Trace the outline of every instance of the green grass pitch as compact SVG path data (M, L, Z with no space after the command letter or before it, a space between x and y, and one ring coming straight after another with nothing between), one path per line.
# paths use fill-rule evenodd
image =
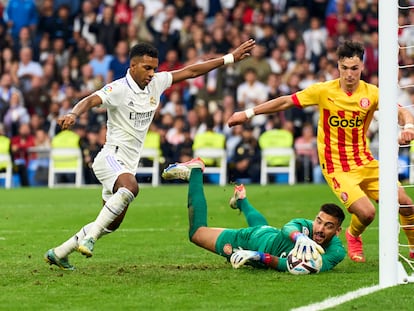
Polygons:
M138 197L130 207L124 222L118 231L98 241L93 258L87 259L76 253L69 258L78 270L73 272L60 270L45 263L42 258L46 250L61 243L87 223L95 218L101 207L100 188L74 189L65 188L55 189L39 188L0 190L0 310L223 310L287 310L314 303L361 288L378 284L378 217L364 235L365 250L367 257L366 264L355 264L347 258L332 271L315 275L297 276L273 271L257 270L247 267L235 270L221 257L195 246L188 241L187 228L187 185L164 185L157 188L143 186ZM270 224L279 227L293 217L305 217L313 219L322 203L337 201L326 185L301 185L293 186L272 184L265 187L257 185L246 186L249 200L266 216ZM379 309L411 310L413 283L386 289L341 305L334 310L375 310ZM208 184L205 188L209 210L208 225L219 227L245 227L244 217L228 207L228 201L232 193L232 186L221 187ZM347 213L344 228L348 225L350 217ZM340 238L345 241L343 232Z

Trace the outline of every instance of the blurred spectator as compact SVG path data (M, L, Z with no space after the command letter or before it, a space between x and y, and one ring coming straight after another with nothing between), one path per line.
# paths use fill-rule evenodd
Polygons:
M81 6L81 10L74 20L73 29L74 32L73 35L76 42L81 37L85 38L90 45L95 45L97 41L96 34L92 31L91 27L96 21L96 14L94 11L93 3L89 0L84 0Z
M158 49L159 53L159 64L163 63L166 59L166 55L168 50L174 50L179 51L179 43L180 39L179 35L179 31L176 30L170 33L170 22L166 20L162 22L162 26L160 31L156 30L152 24L153 18L152 16L147 19L146 24L149 30L153 37L153 42L154 46Z
M274 32L273 25L269 23L268 23L263 26L263 36L258 40L257 41L258 45L263 46L265 49L265 54L264 52L265 57L270 57L272 52L273 51L277 50L276 39L277 41L277 34Z
M34 0L24 0L26 1L18 0L9 0L6 9L4 13L5 20L13 38L14 42L18 42L19 35L21 28L25 27L29 27L31 33L35 33L38 22L38 11Z
M18 128L18 132L12 136L11 141L11 148L13 161L15 169L19 176L21 186L29 186L28 171L27 170L30 158L28 149L35 146L35 137L31 133L30 127L28 123L21 123Z
M60 85L59 81L55 80L51 83L49 90L49 95L51 99L52 103L53 102L59 103L66 97L64 92ZM50 112L50 108L49 106L49 110Z
M79 11L81 7L81 4L82 0L53 0L54 2L54 10L57 11L63 6L69 8L68 15L69 17L73 18Z
M26 27L26 26L21 28L19 32L18 37L13 43L14 54L18 54L20 52L23 47L27 47L31 49L33 52L33 59L38 61L39 57L39 53L37 41L36 43L34 39L34 34L31 33L29 27Z
M302 128L302 135L296 138L294 142L294 146L296 155L296 180L299 182L303 182L308 183L314 181L313 174L314 168L318 166L318 160L316 144L316 137L314 134L313 125L310 123L305 123Z
M107 73L106 81L111 81L116 80L124 76L125 76L126 73L129 66L129 57L128 55L129 51L128 44L126 41L122 40L117 43L115 50L115 54L110 63L109 66L108 75Z
M177 17L175 5L169 4L163 8L157 11L152 17L152 25L155 31L160 32L162 32L164 22L168 22L169 24L169 33L172 34L176 32L179 32L182 28L182 21L181 19Z
M47 34L45 34L40 37L40 38L38 50L38 59L39 63L44 64L49 60L49 56L51 55L51 40L49 35Z
M379 51L379 37L377 32L372 32L369 37L369 43L365 45L364 64L364 68L363 75L364 73L364 78L368 79L373 75L379 74L378 73Z
M198 132L200 123L199 124L199 119L197 114L195 110L193 109L188 111L186 116L189 135L190 135L190 139L193 140L196 133Z
M272 70L265 56L266 51L266 47L260 45L256 45L251 52L251 57L248 58L240 62L236 66L241 74L244 75L246 70L249 68L254 68L256 72L257 78L260 81L264 83L266 82L268 76Z
M101 88L102 86L103 88L104 83L103 79L99 77L95 77L93 74L93 69L91 65L89 64L84 64L81 68L81 72L80 79L77 80L77 84L79 89L78 98L82 98L90 94L96 90Z
M113 58L111 55L107 54L105 48L102 44L98 43L94 45L93 50L89 63L93 69L93 73L94 77L98 77L99 76L101 77L104 82L108 74L110 63L111 62Z
M257 105L264 102L268 99L268 95L266 85L257 79L257 73L256 68L252 67L248 68L244 71L244 81L237 88L237 110L243 110L255 107ZM253 117L251 121L254 126L262 126L266 119L266 116L262 115L258 115Z
M35 76L32 79L32 85L31 89L24 93L24 97L25 105L27 108L30 115L36 114L43 117L46 117L48 113L49 107L51 100L48 89L43 77Z
M65 43L63 38L57 38L53 40L53 41L51 53L53 54L54 58L54 63L56 66L58 71L60 71L66 66L69 64L70 55L69 51L65 47Z
M229 181L239 183L258 183L260 180L260 168L261 154L258 142L253 133L253 126L247 123L243 125L241 133L241 141L235 146L234 155L230 160L229 165Z
M6 72L5 72L1 75L0 80L0 123L2 123L5 114L10 105L10 101L12 96L12 94L16 93L19 94L20 103L18 104L23 107L24 103L22 92L18 88L13 85L12 80L10 73Z
M294 29L297 31L298 37L301 37L304 31L310 28L309 15L309 13L307 7L300 5L301 6L294 7L292 10L293 13L291 19L290 17L287 23L288 28Z
M33 60L33 50L29 47L23 47L20 51L20 60L14 80L15 79L14 83L20 86L23 92L30 90L31 86L31 81L32 77L36 76L43 77L43 70L40 64Z
M225 148L226 139L225 135L214 131L214 120L212 116L208 115L205 122L205 131L199 131L194 137L193 146L193 150L201 148L210 148L208 147L217 148ZM203 159L207 166L217 165L214 159Z
M53 37L55 22L56 16L55 18L54 0L42 0L38 8L39 16L36 32L36 41L45 35L49 38Z
M17 70L19 62L17 56L13 51L11 47L4 47L6 48L0 50L1 55L0 64L0 72L5 73L13 73L17 72Z
M30 158L28 168L28 177L30 185L39 186L46 186L48 183L49 156L49 152L51 144L50 139L46 132L43 128L39 128L35 130L31 129L34 133L35 146L29 149L30 154Z
M211 51L212 53L221 54L226 54L230 51L231 47L230 43L227 40L225 36L225 29L220 27L215 27L212 32L212 44Z
M132 9L129 3L131 1L127 0L116 0L115 3L114 8L114 12L115 22L122 27L124 27L130 23L131 23L132 19Z
M58 6L55 20L52 28L50 29L51 33L51 39L60 38L64 40L66 47L70 47L74 48L75 42L75 38L73 37L74 31L74 27L73 20L71 14L70 8L73 8L73 5L62 4ZM77 42L79 45L79 37ZM57 0L54 0L56 5ZM72 2L77 2L76 0Z
M343 35L346 33L351 35L355 30L356 26L353 15L350 11L348 1L344 0L337 0L333 1L335 5L335 9L331 12L328 11L325 22L329 37L333 37Z
M154 15L155 14L160 10L162 10L165 4L165 1L163 0L132 0L136 3L135 4L139 3L143 3L143 4L145 7L145 17L147 18Z
M84 179L86 184L100 184L93 172L92 168L92 164L94 159L100 150L101 150L102 146L99 141L99 127L93 127L87 130L86 136L86 140L81 141L81 148L83 153L84 165Z
M353 8L356 25L356 30L363 33L370 34L374 32L378 32L378 0L359 0L353 2Z
M68 67L69 67L70 75L71 80L76 81L78 81L81 77L81 66L78 58L72 54L70 56Z
M183 68L184 64L180 62L178 53L176 49L169 49L167 52L165 57L165 61L161 62L160 63L158 69L159 72L166 71L171 71ZM170 96L173 91L178 91L181 97L183 94L184 90L187 86L187 82L185 81L181 81L183 82L175 83L170 87L164 91L163 97L168 101Z
M59 112L60 106L58 102L52 101L52 102L49 109L49 113L46 118L45 123L45 129L47 130L49 138L53 139L53 137L61 131L61 127L57 124L57 120L59 116Z
M116 18L114 15L114 8L110 6L105 6L103 10L102 17L101 21L95 21L90 27L90 31L96 34L97 42L102 44L105 48L106 52L109 54L113 54L115 50L115 46L116 46L121 37L121 31L119 23L116 22ZM126 25L123 26L126 28ZM124 32L126 33L126 29Z
M93 46L88 43L86 39L82 37L77 40L76 49L74 53L74 56L78 58L80 66L81 65L88 63L90 59L90 56L93 51Z
M192 152L191 147L193 142L190 137L184 116L179 116L174 118L173 127L167 130L165 138L170 146L171 150L171 154L174 162L179 162L183 160L183 157L187 157L192 158Z
M128 29L133 26L136 30L136 37L139 42L152 42L153 40L152 36L146 25L146 19L145 14L146 10L145 6L142 1L139 1L134 8L133 12L132 13L132 22L128 27Z
M322 25L320 20L316 17L312 17L310 21L310 28L305 30L303 33L303 39L306 49L306 58L311 61L315 68L317 68L319 61L319 59L324 51L324 47L326 40L327 36L327 32L326 28Z
M182 97L180 91L178 90L173 90L170 95L169 99L166 104L162 107L160 111L161 115L167 114L167 113L172 115L174 117L180 116L184 116L188 113L182 101Z
M14 92L10 94L9 106L6 112L4 118L4 124L7 136L11 137L17 135L21 124L28 123L30 120L30 116L26 108L22 104L22 100L21 96L18 92Z
M138 38L138 29L133 23L129 24L126 30L126 40L128 44L128 47L131 48L135 45L139 43L140 41Z

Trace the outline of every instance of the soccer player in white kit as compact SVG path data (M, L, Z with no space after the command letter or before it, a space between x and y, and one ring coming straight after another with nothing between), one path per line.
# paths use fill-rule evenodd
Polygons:
M68 256L76 250L87 257L92 257L95 242L101 237L116 230L120 225L130 204L138 194L139 188L135 175L144 141L149 127L159 104L161 94L174 83L199 76L223 65L230 64L248 57L251 50L255 45L255 41L251 39L242 44L232 52L223 56L192 65L170 72L156 72L159 62L157 49L146 43L140 43L131 48L130 55L130 65L125 77L114 81L106 85L101 89L79 101L73 108L71 112L59 118L58 122L63 130L70 128L81 114L94 107L106 107L108 117L106 143L95 159L93 165L93 169L96 176L103 185L102 195L103 207L94 221L82 227L80 231L60 245L47 251L44 258L47 263L56 265L65 270L74 270L74 266L69 263Z

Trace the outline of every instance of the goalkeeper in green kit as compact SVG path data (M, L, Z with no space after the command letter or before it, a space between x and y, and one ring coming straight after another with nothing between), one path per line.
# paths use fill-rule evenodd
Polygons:
M246 197L246 191L243 185L235 186L234 194L230 201L230 206L235 209L239 209L245 216L249 227L240 229L215 228L207 226L207 205L203 188L203 176L204 164L200 157L187 162L172 164L164 170L162 177L166 180L172 180L179 179L189 181L188 197L189 237L190 241L203 248L227 258L235 269L247 264L256 267L270 268L280 271L288 271L294 274L304 274L330 270L344 259L346 252L338 236L341 231L341 225L345 217L341 208L335 204L331 203L322 205L314 221L300 218L291 220L280 229L268 225L266 219L250 203Z

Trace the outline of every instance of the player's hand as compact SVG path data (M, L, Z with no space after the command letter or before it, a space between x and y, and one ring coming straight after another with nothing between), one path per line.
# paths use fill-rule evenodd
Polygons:
M63 130L69 129L71 126L75 124L76 120L76 115L74 114L67 114L59 117L57 122L58 124L62 129Z
M413 139L414 141L414 129L410 128L409 129L405 129L401 130L401 131L398 136L398 142L400 145L404 145L409 144Z
M231 115L227 122L229 127L235 126L236 125L240 125L247 121L248 119L246 113L243 111L239 111L234 113Z
M234 62L240 61L241 60L245 58L250 56L250 52L255 46L255 40L251 39L249 39L243 43L237 48L233 51L232 52L234 58Z
M324 249L318 244L307 236L302 233L297 236L295 245L292 251L293 256L300 259L307 261L313 258L313 259L317 259L320 255L325 253Z
M248 250L239 249L234 251L230 258L230 261L233 267L233 268L237 269L242 266L248 261L260 261L262 256L261 257L261 252Z

